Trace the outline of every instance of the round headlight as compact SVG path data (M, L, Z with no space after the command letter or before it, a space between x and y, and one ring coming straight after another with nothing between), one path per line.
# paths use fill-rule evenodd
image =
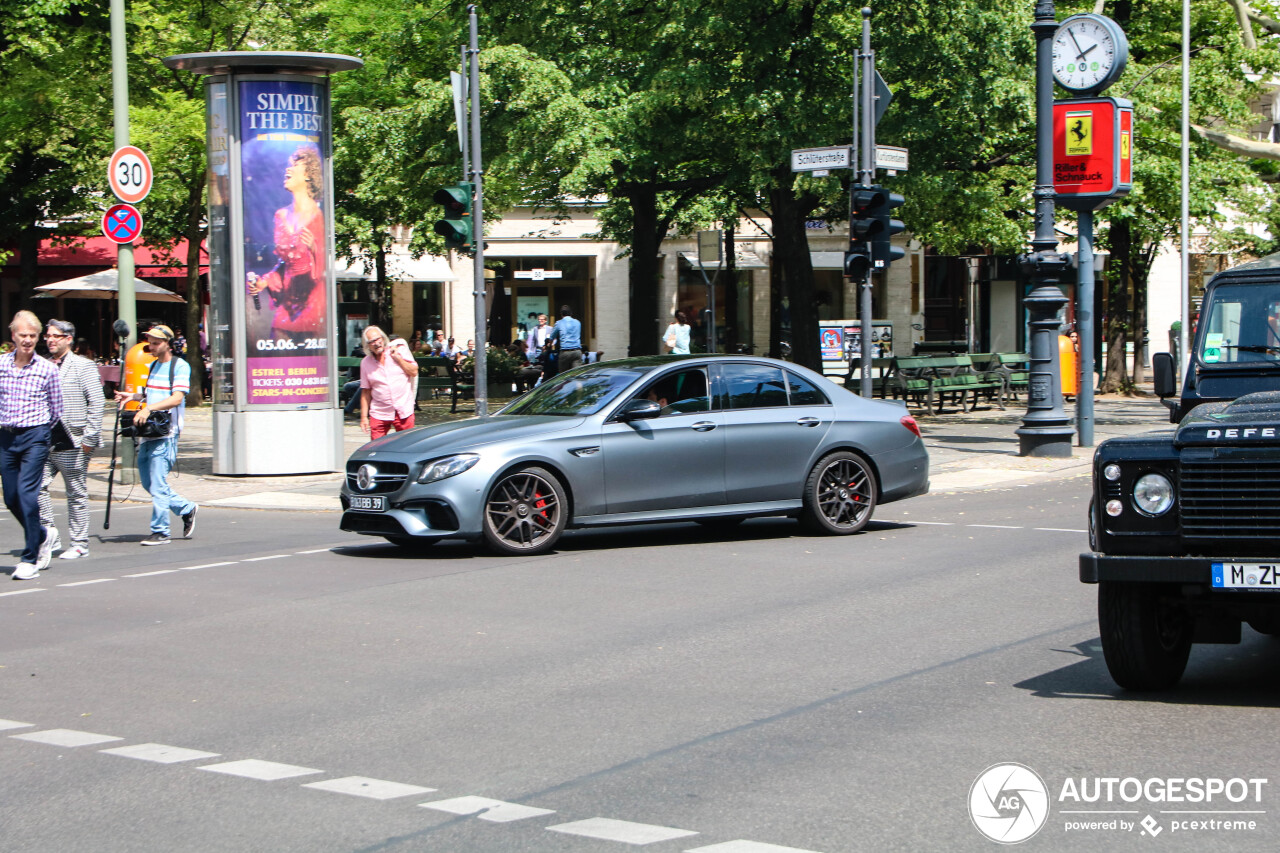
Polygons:
M1106 479L1113 482L1119 480L1121 473L1120 467L1117 464L1111 463L1105 466L1103 470L1103 474Z
M1135 484L1133 494L1135 504L1140 511L1148 515L1155 516L1161 515L1169 511L1174 502L1174 492L1172 484L1168 478L1158 473L1148 473L1139 478Z

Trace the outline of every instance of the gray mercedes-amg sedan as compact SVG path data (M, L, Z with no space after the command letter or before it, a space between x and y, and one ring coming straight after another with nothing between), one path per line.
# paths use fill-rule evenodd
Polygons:
M395 433L361 447L348 461L342 495L341 529L381 537L409 548L447 538L483 540L500 554L525 555L549 551L567 527L686 521L728 526L752 516L790 515L818 534L849 534L863 530L877 505L928 492L928 456L915 421L900 404L863 399L809 370L787 362L747 356L660 356L625 359L583 366L541 384L493 415Z

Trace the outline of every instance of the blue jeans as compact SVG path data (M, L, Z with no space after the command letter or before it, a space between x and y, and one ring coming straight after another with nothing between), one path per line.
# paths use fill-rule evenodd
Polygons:
M43 471L50 449L50 425L42 425L13 432L0 430L0 480L3 484L4 504L24 528L24 547L20 562L35 563L45 533L39 519L38 497L43 479Z
M169 486L167 478L176 461L177 445L177 435L141 442L137 450L137 465L141 483L146 491L152 496L153 506L150 528L153 533L170 534L169 511L180 516L188 514L195 508L195 504L177 495Z

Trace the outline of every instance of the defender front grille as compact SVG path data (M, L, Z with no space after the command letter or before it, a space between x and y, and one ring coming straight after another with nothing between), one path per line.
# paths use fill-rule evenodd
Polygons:
M1262 540L1280 540L1280 458L1234 457L1189 460L1184 453L1181 466L1181 518L1184 537L1193 539L1240 540L1255 542Z

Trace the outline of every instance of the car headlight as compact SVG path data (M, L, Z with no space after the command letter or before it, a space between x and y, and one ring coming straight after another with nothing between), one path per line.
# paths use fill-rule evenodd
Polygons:
M452 456L446 457L427 463L416 481L420 483L429 483L455 476L468 470L477 464L480 457L475 454L459 454Z
M1161 515L1169 511L1174 502L1174 491L1173 486L1169 479L1160 473L1148 473L1139 478L1134 485L1133 494L1135 504L1140 511L1151 516Z

